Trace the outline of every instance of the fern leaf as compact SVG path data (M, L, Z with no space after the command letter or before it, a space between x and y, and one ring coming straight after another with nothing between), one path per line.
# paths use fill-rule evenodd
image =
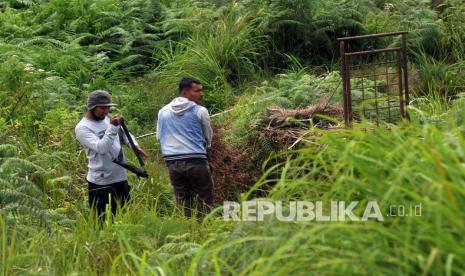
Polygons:
M35 208L45 209L45 207L42 202L33 197L17 191L16 190L8 189L0 189L0 203L1 205L5 205L13 203L16 203L24 206L37 207Z
M0 146L0 158L6 158L16 156L17 152L17 148L13 145L7 144L3 144L1 145Z
M36 172L46 172L41 167L27 160L19 158L15 158L13 157L5 160L0 166L0 173L11 173L20 172L20 174L24 175Z

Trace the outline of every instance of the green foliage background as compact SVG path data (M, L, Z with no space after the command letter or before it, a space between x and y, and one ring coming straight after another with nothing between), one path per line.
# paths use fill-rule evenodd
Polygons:
M253 274L384 274L461 275L465 273L464 213L460 208L465 204L463 93L465 89L465 7L462 0L380 1L376 0L298 1L282 0L211 0L207 1L121 0L9 0L0 2L0 266L2 275L30 274L41 275L83 274L88 275ZM206 93L204 103L213 114L234 107L232 112L215 118L213 122L226 126L225 138L228 145L242 151L264 170L262 178L246 193L237 195L243 200L251 199L259 192L267 199L280 201L309 200L378 201L384 214L392 204L423 205L422 217L388 217L384 222L284 223L269 217L263 222L224 222L219 207L202 221L184 218L177 209L158 145L153 136L140 141L150 155L150 179L131 178L133 199L126 209L99 229L88 215L85 154L74 137L74 127L84 113L87 94L94 89L109 89L119 107L112 112L123 114L135 135L153 131L158 110L176 96L177 81L183 76L197 77L204 84ZM388 126L389 131L364 121L350 129L333 132L308 127L322 134L301 143L300 149L291 152L275 149L261 131L266 125L266 108L274 104L287 108L305 107L331 94L331 104L342 101L336 37L396 31L409 30L409 52L413 98L409 110L411 121ZM351 50L398 45L397 39L378 39L352 44Z

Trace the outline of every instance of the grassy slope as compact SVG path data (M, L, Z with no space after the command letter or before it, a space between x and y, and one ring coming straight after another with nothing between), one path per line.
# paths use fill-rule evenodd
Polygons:
M50 1L34 18L33 28L28 28L32 10L10 10L2 15L3 34L6 38L0 46L3 50L2 76L2 115L14 109L15 113L0 119L2 143L18 144L22 155L45 168L48 178L38 180L45 195L43 201L52 214L60 213L72 221L51 219L49 228L28 220L15 224L8 223L0 216L0 267L3 274L91 274L235 274L303 274L307 271L330 274L465 274L464 215L460 208L465 203L463 121L460 101L449 111L436 100L412 113L413 123L392 127L392 131L366 131L358 128L340 133L327 133L296 154L294 160L274 170L283 170L277 183L267 196L273 200L347 200L378 200L384 214L390 205L423 203L422 217L389 217L383 222L284 223L268 217L264 222L224 222L218 212L213 214L201 223L183 218L175 209L170 186L162 163L149 166L155 176L147 180L132 179L134 200L127 210L102 230L96 230L93 222L88 220L83 177L86 169L83 155L73 137L72 128L80 113L85 91L98 87L109 88L123 104L122 111L130 116L136 132L148 131L147 121L153 120L155 110L170 97L171 88L167 80L180 72L201 77L209 82L211 108L222 109L232 98L234 92L229 83L251 88L247 75L261 78L257 57L269 51L262 36L254 36L254 31L263 27L259 20L249 20L273 11L263 8L257 15L238 5L231 13L198 4L192 13L190 1L179 1L169 9L171 17L163 21L163 31L174 35L170 39L183 39L196 30L208 30L186 39L185 48L172 49L162 41L156 52L157 61L144 67L159 66L154 76L132 83L125 82L139 68L135 66L148 56L142 38L151 39L156 31L141 32L142 21L131 24L133 17L149 16L139 10L160 10L159 6L135 1L130 8L114 1L99 1L88 15L84 12L91 1L73 2L73 9L67 9L61 1ZM423 79L437 79L429 89L449 88L454 93L460 92L462 80L450 76L449 67L433 62ZM409 13L401 3L394 19L368 8L368 31L399 27ZM448 27L440 24L429 29L428 24L435 24L433 11L420 9L417 17L427 17L426 23L418 19L412 23L419 31L412 38L421 45L421 30L434 37L435 28ZM298 96L282 102L299 101L307 86L296 78L299 87L293 87L294 78L275 78L278 92L288 96L287 89L296 88ZM90 47L82 47L74 42L81 30L100 37ZM335 19L327 11L302 20L307 27L318 28L312 20L316 18L322 24ZM152 138L142 142L154 156L158 156L158 147ZM278 16L269 16L270 21L281 19L291 28L290 15L288 10ZM424 63L431 63L429 55L449 55L430 49ZM454 71L459 77L463 66L452 59ZM36 66L32 73L23 69L28 62ZM138 105L135 99L142 98L152 106ZM285 50L287 37L276 36ZM134 61L131 56L139 51L146 53ZM113 56L110 60L98 54L105 51ZM452 54L456 60L462 54L458 48ZM461 38L457 28L451 40ZM104 29L112 27L110 32L102 33L98 26ZM31 41L39 34L48 38ZM250 123L249 118L240 124L242 128ZM146 22L155 22L158 18L145 18ZM216 44L218 36L223 34L223 40ZM245 45L236 38L244 36ZM283 1L274 1L279 9ZM211 58L203 64L203 55ZM283 61L273 60L272 67ZM344 27L342 19L335 26ZM348 19L345 24L358 25ZM313 41L296 41L304 45ZM214 19L217 24L204 24ZM253 189L261 189L263 181ZM360 127L373 128L368 123ZM232 135L238 141L243 138ZM132 31L140 37L131 36Z
M276 273L280 274L312 271L316 273L383 274L447 274L464 273L463 261L465 257L462 234L465 230L463 212L459 209L465 202L465 185L463 175L464 146L463 129L456 121L457 117L454 113L446 126L436 126L429 123L421 125L415 122L384 130L368 131L355 129L341 133L327 133L317 140L322 147L310 147L300 150L296 158L288 163L278 182L268 195L271 200L322 200L326 202L333 200L357 201L377 200L385 217L385 222L330 222L290 223L276 221L273 217L267 217L264 222L224 222L219 214L213 214L201 223L193 220L187 220L171 209L171 194L166 176L161 175L155 180L141 181L134 185L134 200L125 213L115 218L115 222L106 226L104 230L95 230L87 219L86 210L76 211L76 223L70 226L54 226L51 232L34 228L10 229L4 239L2 255L6 258L3 267L5 272L35 272L46 271L58 274L77 272L88 274L103 272L112 274L131 273L197 274L214 272L251 274ZM387 217L389 205L413 206L422 203L422 217ZM459 104L453 111L461 113Z

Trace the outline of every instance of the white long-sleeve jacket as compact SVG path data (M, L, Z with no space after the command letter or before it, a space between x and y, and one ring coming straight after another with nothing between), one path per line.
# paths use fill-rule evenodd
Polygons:
M108 117L101 121L92 120L85 117L76 125L75 130L76 137L85 150L88 161L88 169L87 180L95 184L110 184L127 180L127 174L126 169L112 162L118 155L121 149L120 139L119 141L118 132L121 127L110 124L110 118ZM128 143L124 139L123 142Z

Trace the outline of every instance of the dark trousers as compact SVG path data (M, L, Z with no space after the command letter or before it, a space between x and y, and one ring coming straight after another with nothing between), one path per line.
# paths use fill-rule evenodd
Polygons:
M119 204L122 208L126 202L130 199L130 187L127 180L120 182L110 184L101 185L88 182L88 190L89 194L88 199L90 208L97 212L98 217L101 221L105 219L105 209L107 204L111 204L111 211L115 216L118 205Z
M174 190L177 204L183 207L185 215L189 217L193 216L193 211L196 210L199 217L207 213L211 210L211 206L213 202L213 182L211 172L208 161L205 159L184 159L180 160L166 161L169 172L170 180Z

